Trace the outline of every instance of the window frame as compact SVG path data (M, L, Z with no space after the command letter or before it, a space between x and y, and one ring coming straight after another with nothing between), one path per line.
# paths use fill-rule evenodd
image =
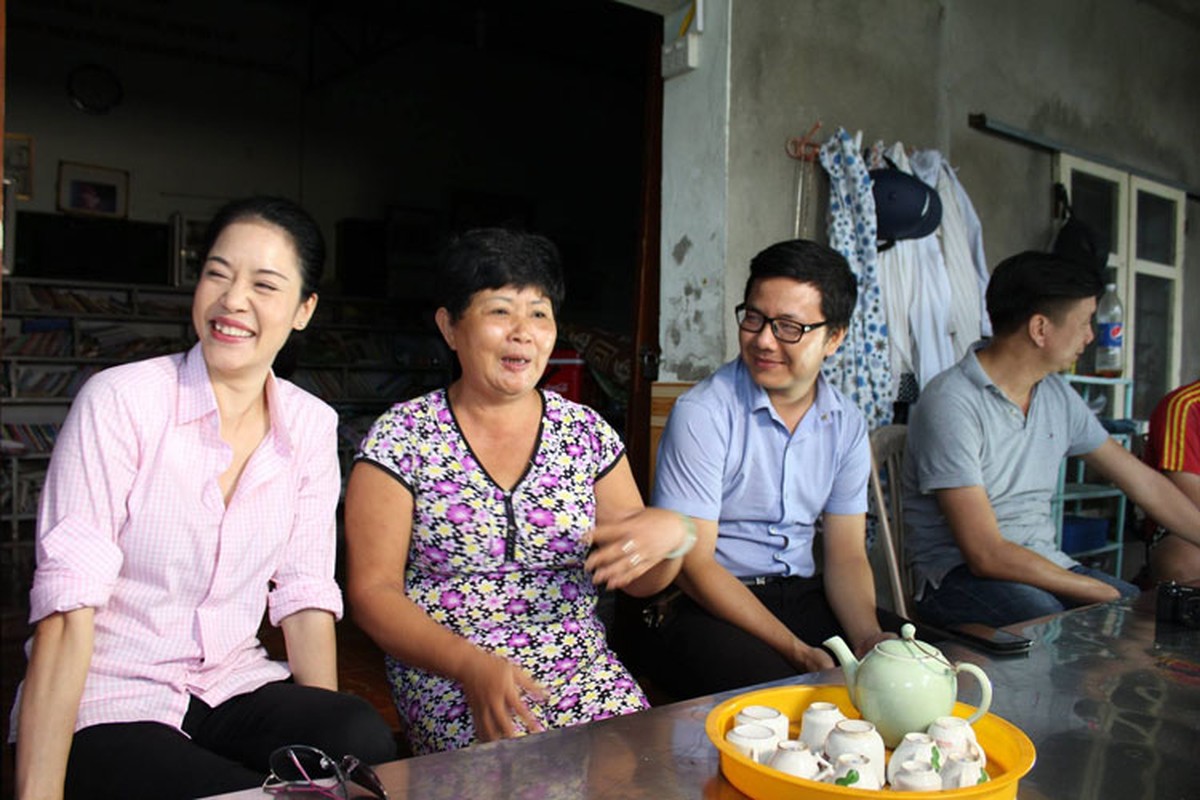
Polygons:
M1054 162L1054 178L1065 187L1071 198L1073 173L1080 173L1113 183L1117 192L1115 223L1117 228L1111 242L1107 266L1115 271L1117 289L1125 314L1125 339L1127 348L1123 376L1131 380L1136 390L1138 379L1136 368L1139 337L1136 321L1137 278L1144 275L1170 281L1172 298L1170 313L1168 352L1166 371L1167 391L1179 385L1183 342L1184 257L1186 205L1186 194L1182 191L1132 173L1066 153L1057 153ZM1138 193L1148 193L1172 201L1174 208L1174 251L1172 265L1137 258ZM1124 392L1114 392L1113 417L1128 417L1134 412L1126 406Z

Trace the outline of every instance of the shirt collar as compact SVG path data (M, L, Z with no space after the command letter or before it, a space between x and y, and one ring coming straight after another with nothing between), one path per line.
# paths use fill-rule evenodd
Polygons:
M215 398L208 375L200 343L198 341L183 357L179 377L179 394L177 412L179 424L185 424L193 422L217 410Z
M976 353L988 345L988 340L979 340L972 344L968 349L961 362L963 372L972 383L980 388L984 388L995 385L979 362Z
M970 382L978 388L989 392L1004 402L1014 407L1018 407L991 378L983 368L978 359L977 352L988 345L989 340L979 340L971 345L961 361L961 369ZM1030 409L1038 394L1041 379L1031 387L1030 400Z
M179 424L187 424L217 412L217 406L200 343L198 341L184 356L180 367L179 394L177 412ZM276 447L284 454L291 453L293 444L287 427L275 376L272 371L268 374L265 386L270 422L270 434L274 438Z

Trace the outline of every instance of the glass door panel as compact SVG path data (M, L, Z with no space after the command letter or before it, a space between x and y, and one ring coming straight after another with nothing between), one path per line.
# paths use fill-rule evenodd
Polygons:
M1133 347L1134 405L1132 416L1138 419L1148 419L1156 403L1171 387L1171 345L1175 321L1173 317L1175 280L1139 272L1136 276L1135 324L1136 340ZM1127 338L1127 366L1129 354Z
M1073 169L1071 174L1070 197L1073 211L1076 217L1093 228L1099 236L1108 243L1110 254L1120 252L1122 247L1120 228L1120 184L1100 176Z
M1176 239L1177 207L1176 202L1171 198L1139 189L1136 193L1136 259L1150 261L1159 264L1173 266L1176 261Z

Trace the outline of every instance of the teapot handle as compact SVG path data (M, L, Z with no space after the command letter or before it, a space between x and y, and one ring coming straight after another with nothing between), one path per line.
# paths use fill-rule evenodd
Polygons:
M992 686L990 680L981 668L971 663L960 663L955 665L955 672L965 672L973 675L981 686L981 702L975 713L968 718L968 722L973 724L988 712L992 698Z

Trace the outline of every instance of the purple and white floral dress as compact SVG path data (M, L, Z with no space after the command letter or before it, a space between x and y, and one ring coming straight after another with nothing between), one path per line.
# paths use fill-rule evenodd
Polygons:
M525 473L510 492L498 486L477 461L452 412L445 389L393 406L376 421L364 439L358 457L387 470L414 496L413 528L405 581L407 595L433 619L477 645L519 664L549 691L544 704L527 698L535 718L550 729L645 709L648 703L637 684L606 643L604 626L596 614L598 590L582 567L587 552L583 537L595 522L594 483L616 464L624 451L618 435L594 410L543 391L543 414L535 452ZM407 665L389 656L385 663L399 714L416 754L463 747L475 740L472 718L462 688L453 681Z

